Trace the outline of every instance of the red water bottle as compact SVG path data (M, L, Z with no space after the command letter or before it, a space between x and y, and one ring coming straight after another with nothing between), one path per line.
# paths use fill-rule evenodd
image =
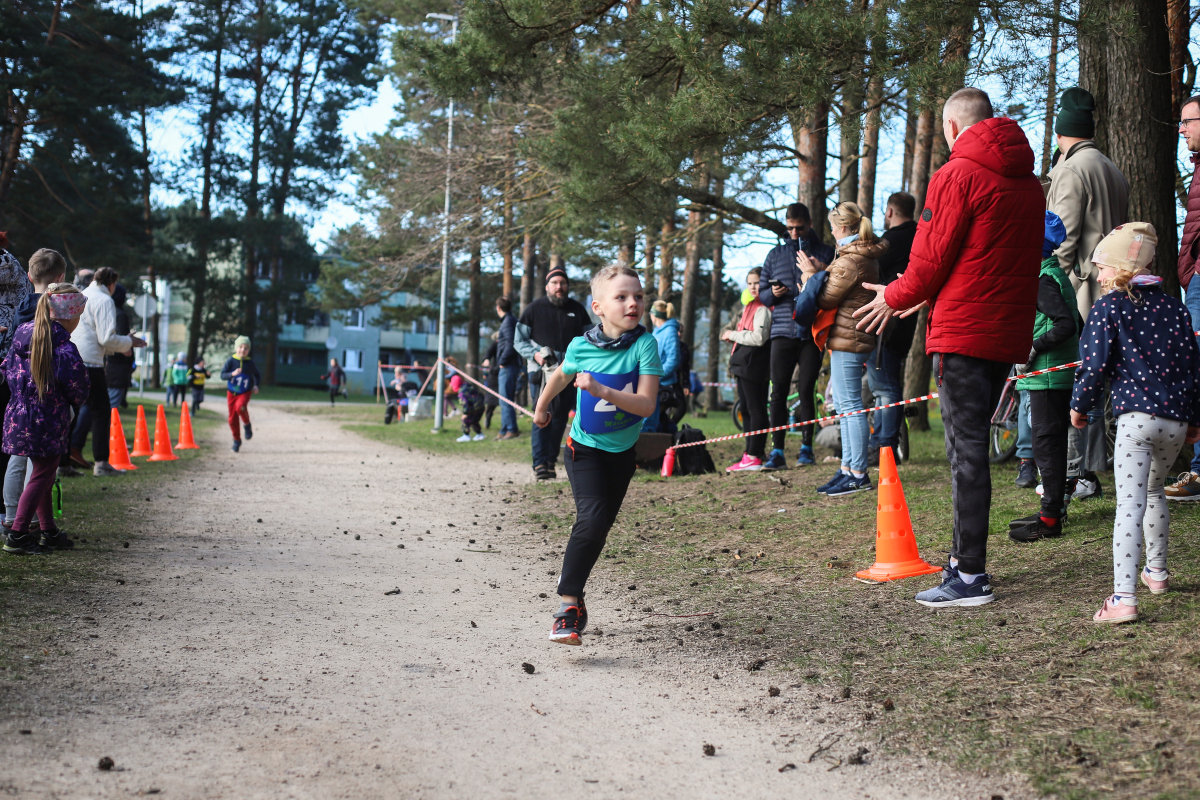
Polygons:
M675 460L675 453L674 448L668 448L664 454L661 472L661 477L670 477L673 475Z

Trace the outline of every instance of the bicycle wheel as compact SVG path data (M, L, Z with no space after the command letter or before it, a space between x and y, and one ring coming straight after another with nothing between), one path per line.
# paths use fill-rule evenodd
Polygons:
M1014 402L1006 419L1001 423L993 423L990 428L989 443L989 461L994 464L1006 462L1014 456L1017 448L1018 428L1019 402Z
M909 461L911 455L909 437L909 428L908 421L906 416L902 416L899 436L899 440L895 455L897 463L903 463Z
M741 399L740 398L734 402L731 408L731 416L734 424L738 431L744 431L746 422Z

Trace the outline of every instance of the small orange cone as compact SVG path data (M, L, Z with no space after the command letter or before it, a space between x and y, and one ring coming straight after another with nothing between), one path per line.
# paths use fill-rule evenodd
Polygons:
M135 429L134 445L130 455L136 457L140 457L149 456L153 454L150 443L145 415L143 405L138 405L137 410Z
M201 449L194 441L188 403L184 401L181 407L179 434L178 443L175 449Z
M871 568L856 573L856 578L868 582L882 582L938 572L941 568L930 565L920 558L907 505L897 471L892 447L880 447L877 519L876 562Z
M173 452L170 440L170 436L165 413L165 408L161 403L157 409L154 445L154 451L148 460L153 461L163 461L176 460L179 458Z
M139 468L130 461L127 445L120 418L118 409L114 408L111 411L110 436L110 453L109 464L116 469L125 470L135 470Z

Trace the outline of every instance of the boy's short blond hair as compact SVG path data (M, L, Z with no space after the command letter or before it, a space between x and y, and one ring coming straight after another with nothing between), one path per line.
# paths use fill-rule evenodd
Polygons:
M590 287L593 298L597 297L599 288L604 284L618 277L626 276L638 279L640 284L640 276L638 272L627 266L619 264L613 264L600 269L590 280Z
M54 250L43 248L36 251L30 258L28 264L28 271L32 282L39 285L44 285L65 274L67 266L65 260L61 254Z

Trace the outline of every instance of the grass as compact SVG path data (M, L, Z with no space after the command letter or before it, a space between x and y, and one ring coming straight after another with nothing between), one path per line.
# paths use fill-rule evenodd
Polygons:
M172 503L171 484L185 479L189 466L204 456L206 450L178 450L179 461L150 463L144 458L133 459L139 469L118 478L96 478L90 475L61 480L64 517L59 523L77 542L75 550L43 556L14 557L0 553L0 687L24 680L45 661L67 655L66 651L48 645L68 606L92 605L99 586L119 580L121 553L128 547L138 547L142 539L135 532L144 511L159 503ZM205 409L195 416L192 426L199 442L207 431L225 425L224 415ZM128 443L132 448L137 399L136 395L121 416ZM168 410L168 425L177 442L178 410ZM150 436L154 436L155 405L145 404Z

